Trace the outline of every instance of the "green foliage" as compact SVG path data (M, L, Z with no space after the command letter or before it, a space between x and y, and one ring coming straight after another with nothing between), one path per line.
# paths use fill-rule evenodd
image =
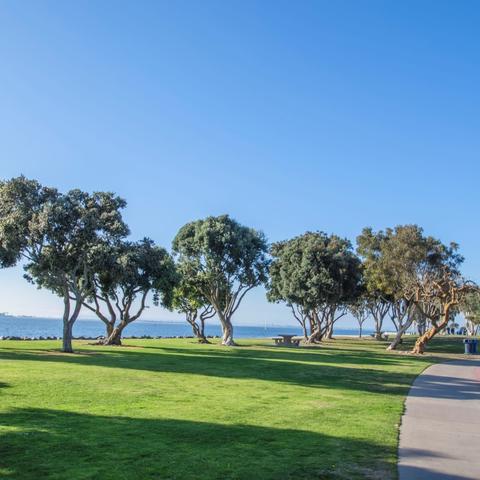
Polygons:
M266 282L268 266L267 251L267 243L264 235L256 230L241 225L227 215L211 217L189 223L181 228L173 241L173 250L178 259L179 268L184 279L186 287L195 289L194 296L201 294L215 309L224 328L225 343L230 345L233 340L230 320L244 296L249 290Z
M182 267L186 265L179 265L177 269L179 280L173 291L173 296L172 307L177 311L183 313L197 312L201 308L207 305L208 301L193 281L192 283L192 278L182 271Z
M265 237L262 233L241 225L227 215L211 217L189 223L182 227L173 241L173 251L178 255L180 263L184 266L184 271L202 291L209 292L219 286L227 286L231 288L236 284L251 287L257 286L265 282L267 278L267 262L266 257L267 245Z
M271 248L272 262L270 266L270 281L268 286L267 297L269 301L300 305L305 311L317 309L324 305L333 305L346 304L354 300L360 291L361 281L361 265L359 260L352 250L350 242L335 235L329 236L322 232L309 232L289 240L273 244Z
M0 183L0 261L3 266L14 265L22 256L26 261L25 271L27 279L62 296L69 281L88 282L86 272L91 251L99 242L107 242L127 234L128 230L121 217L120 211L126 204L124 200L110 193L98 192L90 194L75 189L63 195L54 189L43 187L36 181L27 179L23 176Z
M25 267L28 279L42 288L47 288L61 296L65 294L65 289L86 290L91 281L94 259L93 253L98 245L117 241L128 234L128 228L123 221L120 212L126 205L125 201L111 193L103 192L88 193L77 190L72 190L64 194L59 194L54 202L48 203L33 215L26 233L31 246L26 248L27 263Z
M375 232L370 228L363 229L362 234L357 237L357 252L363 259L365 283L368 294L372 297L381 297L387 300L404 298L412 292L411 288L416 282L419 276L435 270L440 270L446 267L456 270L463 259L457 252L458 248L456 244L445 245L435 238L424 235L423 229L416 225L400 225L393 228L389 228L384 231Z
M96 289L103 298L107 297L115 302L119 301L121 305L131 305L137 296L152 291L155 305L161 305L166 308L171 308L173 300L173 290L178 281L178 277L172 257L165 249L156 245L151 239L146 238L137 242L124 241L112 243L99 243L92 249L93 268Z
M480 291L477 291L466 294L461 301L459 306L459 310L464 314L466 319L476 325L480 324Z
M31 227L35 227L34 223L39 221L42 211L50 206L58 199L59 195L55 189L43 187L35 180L30 180L21 176L7 181L0 181L0 267L7 267L15 265L24 253L35 249L37 243L41 242L42 238L34 235ZM37 227L34 232L39 232Z
M125 207L127 202L111 193L97 192L90 194L77 190L72 190L65 194L60 194L56 190L42 187L38 182L21 177L1 183L0 188L1 215L0 222L0 265L5 266L14 265L22 256L26 261L24 267L26 279L35 284L40 288L47 288L64 299L64 326L63 333L64 351L71 351L72 327L78 316L83 302L92 289L93 258L92 252L98 245L117 241L128 234L128 228L122 219L120 210ZM71 300L75 302L71 309Z

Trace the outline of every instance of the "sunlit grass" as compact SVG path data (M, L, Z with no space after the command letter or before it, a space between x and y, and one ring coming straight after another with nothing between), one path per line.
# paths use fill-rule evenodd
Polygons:
M268 341L240 341L242 346L235 348L196 344L193 340L130 340L125 347L100 347L76 341L77 354L68 355L58 352L59 342L40 341L22 342L5 341L0 344L0 478L28 480L49 479L220 479L387 479L396 477L396 452L399 424L405 396L416 375L437 359L440 351L462 352L461 340L439 339L435 344L436 356L417 357L385 351L385 344L369 340L336 340L314 348L282 348L270 346Z

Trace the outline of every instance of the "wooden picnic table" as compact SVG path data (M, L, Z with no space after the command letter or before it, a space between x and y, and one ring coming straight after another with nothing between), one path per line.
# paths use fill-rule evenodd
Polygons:
M300 338L294 338L298 336L297 335L289 334L279 334L275 337L273 337L273 341L274 340L276 345L291 346L298 346L300 342Z

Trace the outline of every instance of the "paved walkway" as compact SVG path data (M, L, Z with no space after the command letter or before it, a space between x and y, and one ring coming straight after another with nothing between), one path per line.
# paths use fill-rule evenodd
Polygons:
M406 400L406 408L401 427L399 453L399 480L480 480L480 360L461 360L447 363L434 365L426 369L415 381Z

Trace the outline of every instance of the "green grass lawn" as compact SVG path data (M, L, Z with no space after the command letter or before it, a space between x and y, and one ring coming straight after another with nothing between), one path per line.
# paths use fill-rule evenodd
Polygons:
M462 352L461 340L437 339L434 343L433 354L417 357L384 351L386 344L369 340L335 340L318 347L289 348L273 347L262 341L240 341L242 346L235 348L196 344L193 340L127 340L124 347L89 346L86 342L75 342L78 354L59 354L59 341L0 342L0 478L28 480L131 479L225 480L230 479L395 479L398 430L404 399L413 380L422 370L442 357L442 352Z

